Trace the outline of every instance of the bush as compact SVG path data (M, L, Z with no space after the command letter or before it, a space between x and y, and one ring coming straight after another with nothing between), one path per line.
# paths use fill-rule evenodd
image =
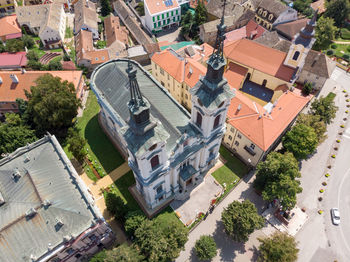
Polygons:
M125 214L127 213L127 209L125 204L121 197L116 195L115 193L107 192L105 195L105 201L107 209L116 219L122 222L123 222Z
M331 47L333 49L337 49L337 45L336 44L332 44Z
M323 182L322 185L325 186L328 184L325 182Z
M322 193L324 192L324 189L320 189L319 192Z
M326 54L329 55L334 55L334 51L330 49L326 51Z
M33 50L29 50L27 54L26 55L26 56L28 60L39 61L39 56L37 51Z
M126 218L125 225L124 223L125 230L130 236L134 236L134 234L137 229L142 223L142 222L146 220L146 218L142 211L141 210L137 210L135 211L131 211L127 213Z
M331 174L327 173L326 172L325 177L329 177L330 175Z
M217 255L217 247L215 242L212 236L207 236L203 235L196 241L195 246L195 250L197 255L200 260L210 260Z
M350 54L346 54L348 53L344 54L343 55L343 59L349 61L350 57Z
M347 49L348 52L350 52L350 46L348 46Z
M305 95L309 95L311 92L313 88L312 84L308 82L303 86L302 93Z
M341 31L341 38L345 39L350 40L350 31L346 28L342 28Z

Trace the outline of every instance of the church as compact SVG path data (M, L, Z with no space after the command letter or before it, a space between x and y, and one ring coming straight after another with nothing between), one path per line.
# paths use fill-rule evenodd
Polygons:
M219 150L226 127L225 122L229 104L234 95L223 75L226 63L223 54L223 46L225 27L223 17L218 27L218 31L215 52L209 57L206 75L201 77L195 87L191 89L192 99L192 105L191 114L181 105L176 101L166 89L135 61L126 59L119 59L108 61L95 69L91 78L91 88L96 95L101 109L99 116L100 124L111 140L128 159L128 163L134 174L137 194L144 204L143 208L152 211L164 206L174 199L178 199L186 189L200 184L209 169L214 166L219 156Z

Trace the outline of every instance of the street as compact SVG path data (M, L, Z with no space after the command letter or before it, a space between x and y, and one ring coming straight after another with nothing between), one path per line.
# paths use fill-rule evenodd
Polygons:
M342 119L350 117L344 110L348 110L345 95L342 90L346 89L350 93L350 75L346 75L344 71L336 68L332 75L331 80L338 84L335 90L332 85L331 90L321 90L324 96L330 91L336 93L335 102L339 109L333 123L328 126L327 139L317 148L317 152L309 159L302 162L301 173L302 173L301 184L303 188L303 192L298 196L298 206L306 208L309 219L302 229L296 236L300 249L298 261L309 261L313 262L320 261L350 261L350 219L350 196L349 192L350 184L350 128L349 121ZM341 222L339 226L333 225L331 221L330 209L334 207L339 207L341 218ZM317 214L318 210L324 210L323 215ZM325 190L324 194L319 192L321 188ZM333 154L337 155L335 159L330 158ZM323 197L322 202L318 201L318 197ZM329 178L324 177L326 173L330 174ZM339 144L335 141L338 139L342 140ZM341 124L345 124L345 128L340 127ZM327 186L323 186L322 182L326 182ZM339 135L338 132L343 132L343 135ZM338 151L333 149L338 146ZM332 165L330 169L326 166Z

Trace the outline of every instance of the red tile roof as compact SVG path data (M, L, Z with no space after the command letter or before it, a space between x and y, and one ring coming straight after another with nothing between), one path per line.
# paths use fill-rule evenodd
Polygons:
M184 78L184 72L183 67L184 69L185 60L175 53L175 51L166 49L160 52L155 52L151 59L151 60L161 68L164 70L180 83L182 83L182 82Z
M4 38L8 39L21 37L22 36L21 29L18 24L16 18L18 17L15 15L10 15L8 16L7 16L0 18L0 38ZM11 38L7 38L7 36L9 37Z
M9 53L3 52L5 53L0 53L0 68L22 67L24 66L26 66L27 62L26 52Z
M226 58L230 60L244 65L248 67L253 68L262 72L278 78L288 82L291 78L295 70L283 64L286 56L286 53L280 51L272 48L270 48L247 39L241 39L229 43L224 46L224 51Z
M125 26L121 26L120 23L119 17L118 17L111 15L105 19L104 22L106 38L107 45L108 47L118 40L124 44L128 44L128 31Z
M244 80L248 69L234 63L230 62L228 66L226 72L225 70L224 76L227 80L231 88L239 89L241 84Z
M200 63L192 59L187 59L186 58L187 62L185 66L184 82L191 88L195 86L201 76L205 76L206 72L206 67L204 66Z
M254 20L250 20L247 25L235 30L233 30L225 34L226 38L224 44L228 43L231 41L240 40L238 39L248 38L253 40L260 37L266 30L261 26L257 24Z
M269 148L284 131L306 105L310 101L311 97L306 97L302 96L296 92L288 92L281 95L275 104L275 106L272 110L271 114L267 113L265 109L260 105L252 101L239 91L236 90L236 96L231 101L227 116L228 122L260 148L265 151L269 149ZM238 109L239 104L241 109L239 111Z
M168 11L173 9L179 7L177 0L172 0L172 5L168 5L168 6L165 5L165 1L161 0L145 0L144 3L145 3L145 7L147 6L149 11L151 15L156 14L162 12Z
M41 76L45 74L50 74L55 77L59 77L63 80L66 80L73 83L77 93L77 96L79 96L78 92L79 93L82 86L82 71L28 71L22 74L20 71L0 71L0 76L2 80L2 84L0 84L0 102L10 102L14 101L18 98L26 99L25 95L24 90L30 91L30 87L35 85L35 80ZM16 85L9 76L13 73L18 78L18 82Z

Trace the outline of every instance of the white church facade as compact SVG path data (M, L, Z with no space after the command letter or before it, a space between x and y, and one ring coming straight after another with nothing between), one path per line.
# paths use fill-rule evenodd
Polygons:
M225 120L229 104L234 95L223 76L226 63L223 54L223 43L225 27L223 21L219 27L216 51L208 61L208 71L191 90L192 98L192 107L191 114L171 96L169 92L135 61L124 59L111 60L97 67L93 73L91 80L91 87L96 95L101 108L99 117L100 123L113 142L128 159L128 163L134 174L136 184L137 194L145 201L147 209L154 210L178 197L187 187L200 184L208 170L215 164L219 156L219 150L226 127Z

